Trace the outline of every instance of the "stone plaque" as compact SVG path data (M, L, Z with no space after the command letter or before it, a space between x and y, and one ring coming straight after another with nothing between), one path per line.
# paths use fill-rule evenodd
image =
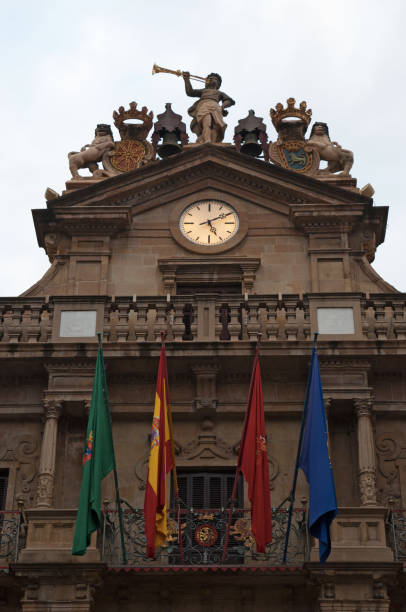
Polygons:
M317 308L317 312L318 332L321 334L354 334L355 332L353 309L349 307L333 307L331 308Z
M96 321L97 311L93 310L77 310L71 311L66 310L61 311L60 328L59 337L88 337L95 336L96 332Z

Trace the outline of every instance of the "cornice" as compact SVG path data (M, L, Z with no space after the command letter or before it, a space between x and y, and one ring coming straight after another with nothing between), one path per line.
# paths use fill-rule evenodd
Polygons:
M188 180L203 175L215 166L223 170L220 174L223 179L231 178L234 184L238 173L250 177L247 184L257 190L261 182L268 183L273 180L274 186L271 192L282 196L283 200L301 203L301 200L313 201L334 200L346 202L372 202L372 200L358 193L347 190L292 171L245 156L235 151L214 145L208 144L191 148L177 155L147 165L131 172L126 173L66 194L57 199L48 202L47 206L52 209L61 205L74 206L79 203L99 201L102 195L104 203L115 204L128 201L133 195L119 195L129 189L138 191L138 185L158 179L163 186L168 182L172 186L176 174L188 175ZM313 194L306 198L299 197L303 191Z

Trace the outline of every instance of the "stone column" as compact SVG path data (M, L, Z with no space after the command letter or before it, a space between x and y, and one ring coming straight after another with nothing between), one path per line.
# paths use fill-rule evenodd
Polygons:
M361 506L377 506L376 491L376 461L374 437L372 422L372 399L355 399L354 401L357 417L358 454L359 462L359 486L361 502Z
M41 508L47 508L52 507L53 499L55 476L56 449L57 443L58 425L58 421L62 411L62 402L53 400L44 400L45 416L45 422L43 434L39 467L36 496L36 507Z

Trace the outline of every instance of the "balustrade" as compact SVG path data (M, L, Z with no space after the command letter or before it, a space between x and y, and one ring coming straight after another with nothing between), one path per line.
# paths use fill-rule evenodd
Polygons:
M406 562L406 509L395 509L390 511L388 518L388 537L390 545L394 553L395 560Z
M229 513L227 509L181 509L179 521L176 510L168 510L168 546L156 550L156 561L146 558L146 541L144 527L144 513L127 505L123 510L124 536L128 565L137 566L187 565L264 566L272 567L282 565L288 514L285 509L274 510L272 515L273 541L267 547L265 553L257 553L255 541L251 531L251 510L234 508L231 519L228 544L226 544L226 535ZM309 558L309 541L305 509L294 510L290 535L287 564L291 566L300 566ZM102 560L111 566L122 564L118 515L117 510L111 510L106 503L104 513L104 519L102 535ZM182 547L178 540L178 532L179 524L182 535Z
M214 294L163 296L118 297L107 298L104 305L103 324L103 337L105 342L160 342L161 331L166 332L167 341L184 342L210 342L214 341L231 342L256 340L258 333L262 333L264 342L310 340L310 298L306 295L222 295ZM58 341L58 336L54 329L54 306L52 297L47 300L43 298L0 298L0 343L25 343L32 344ZM360 297L362 335L364 339L385 341L406 339L406 294L373 294ZM92 308L92 297L68 296L67 306L73 307L76 299L82 304L88 302ZM58 304L63 303L63 298L58 295ZM312 295L312 300L317 300L317 296Z
M19 511L0 511L0 564L3 570L7 568L3 567L9 563L13 563L17 561L19 551L25 546L25 529L23 529L24 519L24 514L21 506Z

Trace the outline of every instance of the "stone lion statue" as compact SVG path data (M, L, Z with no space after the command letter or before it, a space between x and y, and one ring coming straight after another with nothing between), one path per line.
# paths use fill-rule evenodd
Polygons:
M330 140L328 127L326 123L320 122L315 122L312 128L308 143L318 151L320 159L328 162L327 168L318 171L326 173L333 173L340 172L342 176L350 176L350 171L352 167L354 160L352 151L344 149L336 142Z
M79 175L78 170L84 168L88 168L94 177L106 175L105 171L98 168L98 162L100 162L104 154L108 151L114 149L115 146L110 125L104 124L98 124L95 130L95 139L89 144L84 145L79 152L71 152L68 154L69 162L69 167L73 178L84 178Z

